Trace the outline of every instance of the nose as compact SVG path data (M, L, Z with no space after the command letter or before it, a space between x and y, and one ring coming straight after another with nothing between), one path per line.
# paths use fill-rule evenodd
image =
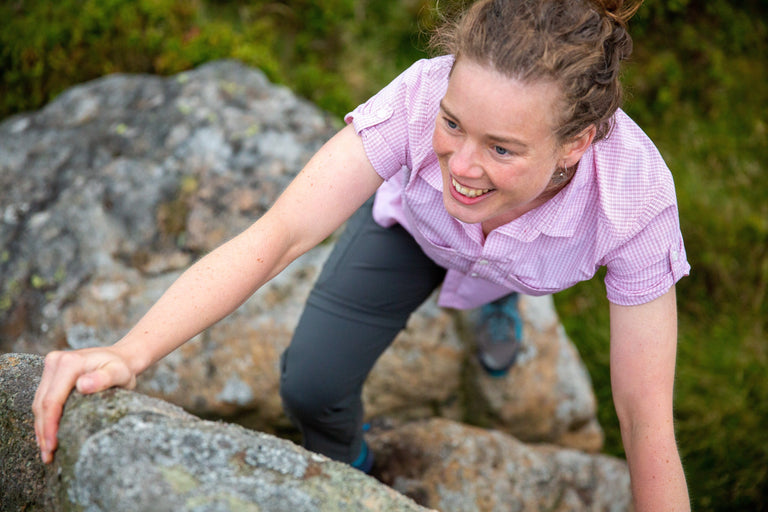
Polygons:
M483 173L482 166L479 159L478 148L471 141L465 140L457 146L451 155L448 160L448 165L451 173L457 177L474 178L480 177Z

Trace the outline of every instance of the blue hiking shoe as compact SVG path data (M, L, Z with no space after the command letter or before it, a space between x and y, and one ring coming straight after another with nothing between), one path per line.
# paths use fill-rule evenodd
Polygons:
M513 293L481 307L478 324L478 330L476 336L479 362L489 375L495 377L504 377L515 362L520 351L522 339L523 323L519 313L517 293Z
M351 462L351 466L369 475L373 467L374 461L374 457L373 453L369 448L366 442L363 440L360 453L355 461Z

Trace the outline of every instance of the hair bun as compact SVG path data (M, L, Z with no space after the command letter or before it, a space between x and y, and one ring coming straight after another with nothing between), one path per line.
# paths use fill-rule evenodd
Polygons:
M626 2L623 0L591 0L595 5L601 14L620 26L625 28L630 18L636 13L643 1L644 0L638 0Z
M609 39L612 43L605 48L607 53L616 57L619 61L627 59L631 55L633 48L632 41L628 34L627 25L629 20L637 11L644 0L636 0L627 2L623 0L591 0L600 14L613 25L612 35Z

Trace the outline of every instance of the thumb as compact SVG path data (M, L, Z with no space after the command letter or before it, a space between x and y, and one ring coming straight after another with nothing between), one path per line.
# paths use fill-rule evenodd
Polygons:
M89 394L99 392L112 386L107 372L100 370L95 370L95 371L84 374L79 377L76 382L76 390L83 394Z
M104 367L82 375L76 380L76 389L83 394L90 394L105 390L114 386L119 386L131 388L135 385L135 377L132 375L119 375L130 372L125 371L116 373L109 371L108 367Z

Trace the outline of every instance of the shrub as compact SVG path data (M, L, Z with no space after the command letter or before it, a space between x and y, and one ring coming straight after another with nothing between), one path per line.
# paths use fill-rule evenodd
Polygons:
M242 32L235 32L225 23L205 23L202 3L197 0L61 0L56 2L5 2L0 5L0 18L13 21L5 24L0 36L0 67L2 74L0 85L0 117L20 111L39 108L68 87L109 73L128 72L169 74L185 70L210 60L228 57L239 58L275 74L277 67L271 57L270 42L273 33L257 22Z

